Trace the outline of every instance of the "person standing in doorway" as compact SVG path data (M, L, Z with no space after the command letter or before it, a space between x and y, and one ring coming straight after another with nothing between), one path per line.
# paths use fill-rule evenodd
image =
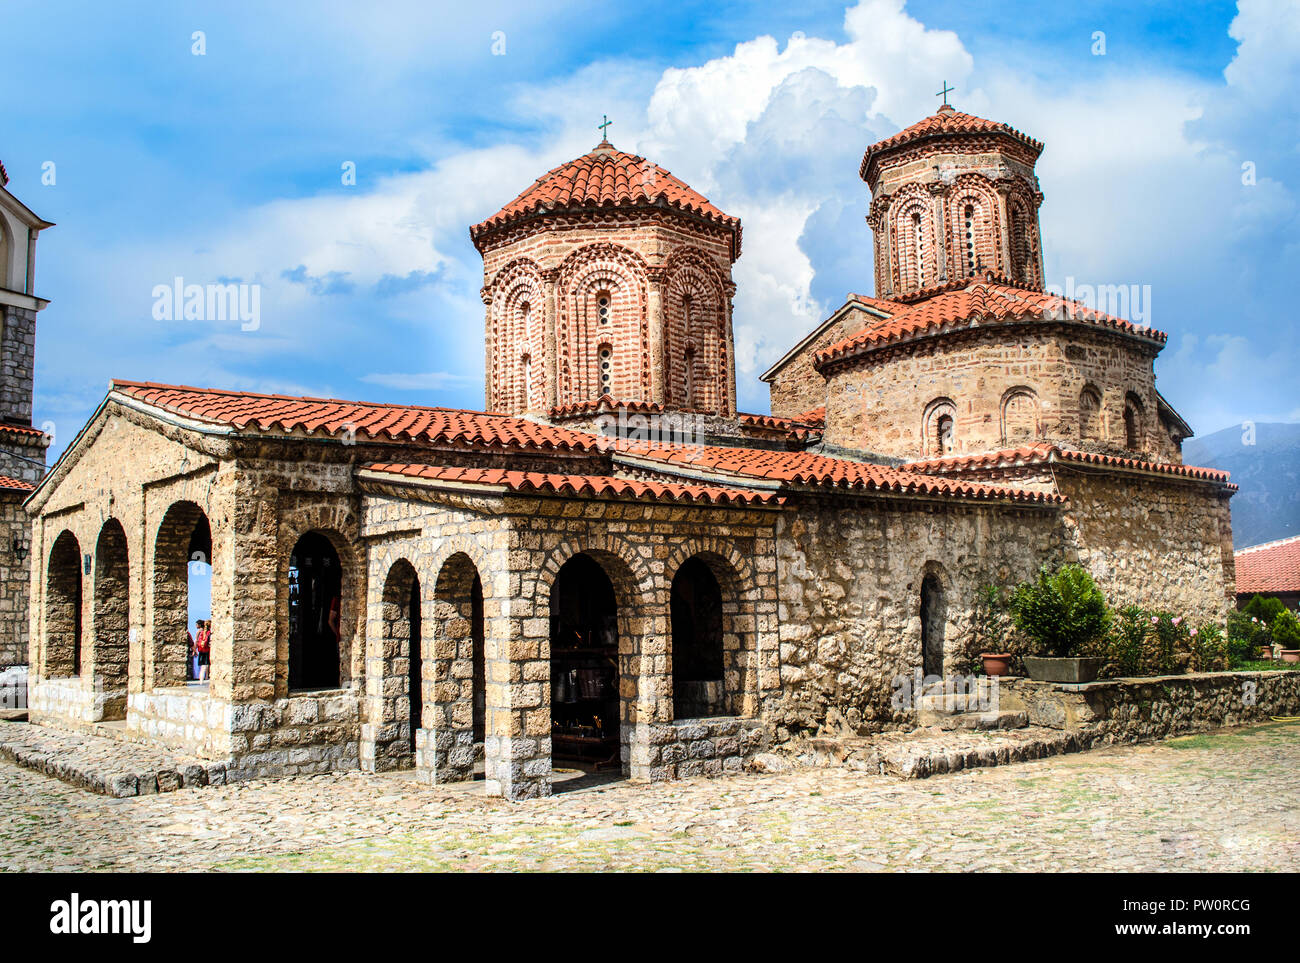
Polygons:
M195 646L198 653L198 672L197 677L199 681L208 681L210 658L210 643L211 637L210 620L200 622L200 629L196 638Z
M187 636L189 645L188 652L190 679L195 680L199 679L199 654L197 646L197 636L201 634L204 626L203 620L196 620L194 633L187 632Z

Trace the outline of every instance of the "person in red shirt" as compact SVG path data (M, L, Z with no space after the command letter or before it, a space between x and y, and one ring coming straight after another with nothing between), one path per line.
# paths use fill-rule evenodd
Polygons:
M210 657L210 643L211 637L210 620L199 622L199 631L195 640L195 647L198 658L198 673L197 677L199 681L207 681L209 673Z

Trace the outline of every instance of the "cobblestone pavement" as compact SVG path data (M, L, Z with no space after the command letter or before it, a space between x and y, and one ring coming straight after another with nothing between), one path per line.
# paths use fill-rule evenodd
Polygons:
M425 870L1068 870L1300 870L1300 724L1278 724L1140 746L1125 746L907 782L843 769L811 769L644 786L616 783L558 794L546 800L514 805L483 796L480 786L422 788L407 775L369 776L353 773L236 784L124 799L97 796L5 761L0 767L0 870L292 869Z

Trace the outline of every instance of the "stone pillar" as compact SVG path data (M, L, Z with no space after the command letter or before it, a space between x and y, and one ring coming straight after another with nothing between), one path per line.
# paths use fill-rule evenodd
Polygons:
M494 348L492 333L492 293L487 287L481 287L480 296L485 308L484 348L485 354L484 381L484 402L485 410L492 411L496 410L494 403L493 360Z
M733 298L738 287L728 278L724 290L725 303L724 308L725 313L724 322L725 328L722 348L727 354L724 373L727 380L726 389L726 410L720 413L729 417L734 416L737 410L737 396L733 318Z
M518 573L505 570L506 554L501 552L499 575L483 573L484 593L486 708L485 731L485 774L487 794L515 800L543 797L551 794L552 750L550 731L550 657L549 620L532 618L535 577L530 573ZM526 594L522 588L526 577L531 590Z
M995 239L997 243L997 250L1000 262L996 269L998 274L1005 277L1010 277L1012 272L1011 263L1007 199L1010 184L1004 180L996 183L998 228Z
M656 585L650 597L639 600L626 617L620 617L619 663L624 773L631 779L650 781L663 778L663 747L671 740L665 730L674 718L673 703L672 664L669 640L669 589L667 585Z
M280 560L278 541L278 490L270 486L255 486L232 464L223 465L217 481L226 510L220 514L231 519L229 530L213 523L213 548L211 693L217 700L238 702L271 701L276 694L278 612L277 599Z
M932 202L932 210L933 237L938 279L940 283L946 282L950 276L949 265L949 239L947 219L948 213L947 203L949 190L948 186L940 181L929 185Z

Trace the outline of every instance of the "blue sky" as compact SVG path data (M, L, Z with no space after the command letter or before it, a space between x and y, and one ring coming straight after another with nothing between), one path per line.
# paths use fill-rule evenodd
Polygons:
M548 168L593 147L601 114L608 113L616 146L648 155L745 221L745 253L735 268L739 404L764 412L768 396L756 376L850 292L872 292L866 189L855 174L864 147L931 112L944 79L958 108L1012 123L1048 144L1039 166L1048 282L1150 285L1152 324L1171 335L1157 368L1160 389L1202 435L1243 420L1300 420L1293 280L1300 275L1296 176L1300 166L1300 5L1285 2L1036 4L882 0L805 4L796 11L741 4L694 2L654 6L578 3L460 5L300 3L80 4L5 2L4 61L19 83L4 102L1 151L16 196L57 225L40 238L36 292L53 301L38 320L36 419L55 431L55 455L77 433L113 377L464 407L482 407L481 263L466 233ZM152 290L178 276L199 285L232 278L261 285L261 327L245 332L237 322L155 321ZM356 164L356 185L342 184L341 164ZM41 184L44 162L55 162L55 184ZM205 54L193 54L193 32L204 32ZM1254 164L1254 184L1242 183L1242 164ZM1094 55L1096 31L1105 33L1105 55Z

